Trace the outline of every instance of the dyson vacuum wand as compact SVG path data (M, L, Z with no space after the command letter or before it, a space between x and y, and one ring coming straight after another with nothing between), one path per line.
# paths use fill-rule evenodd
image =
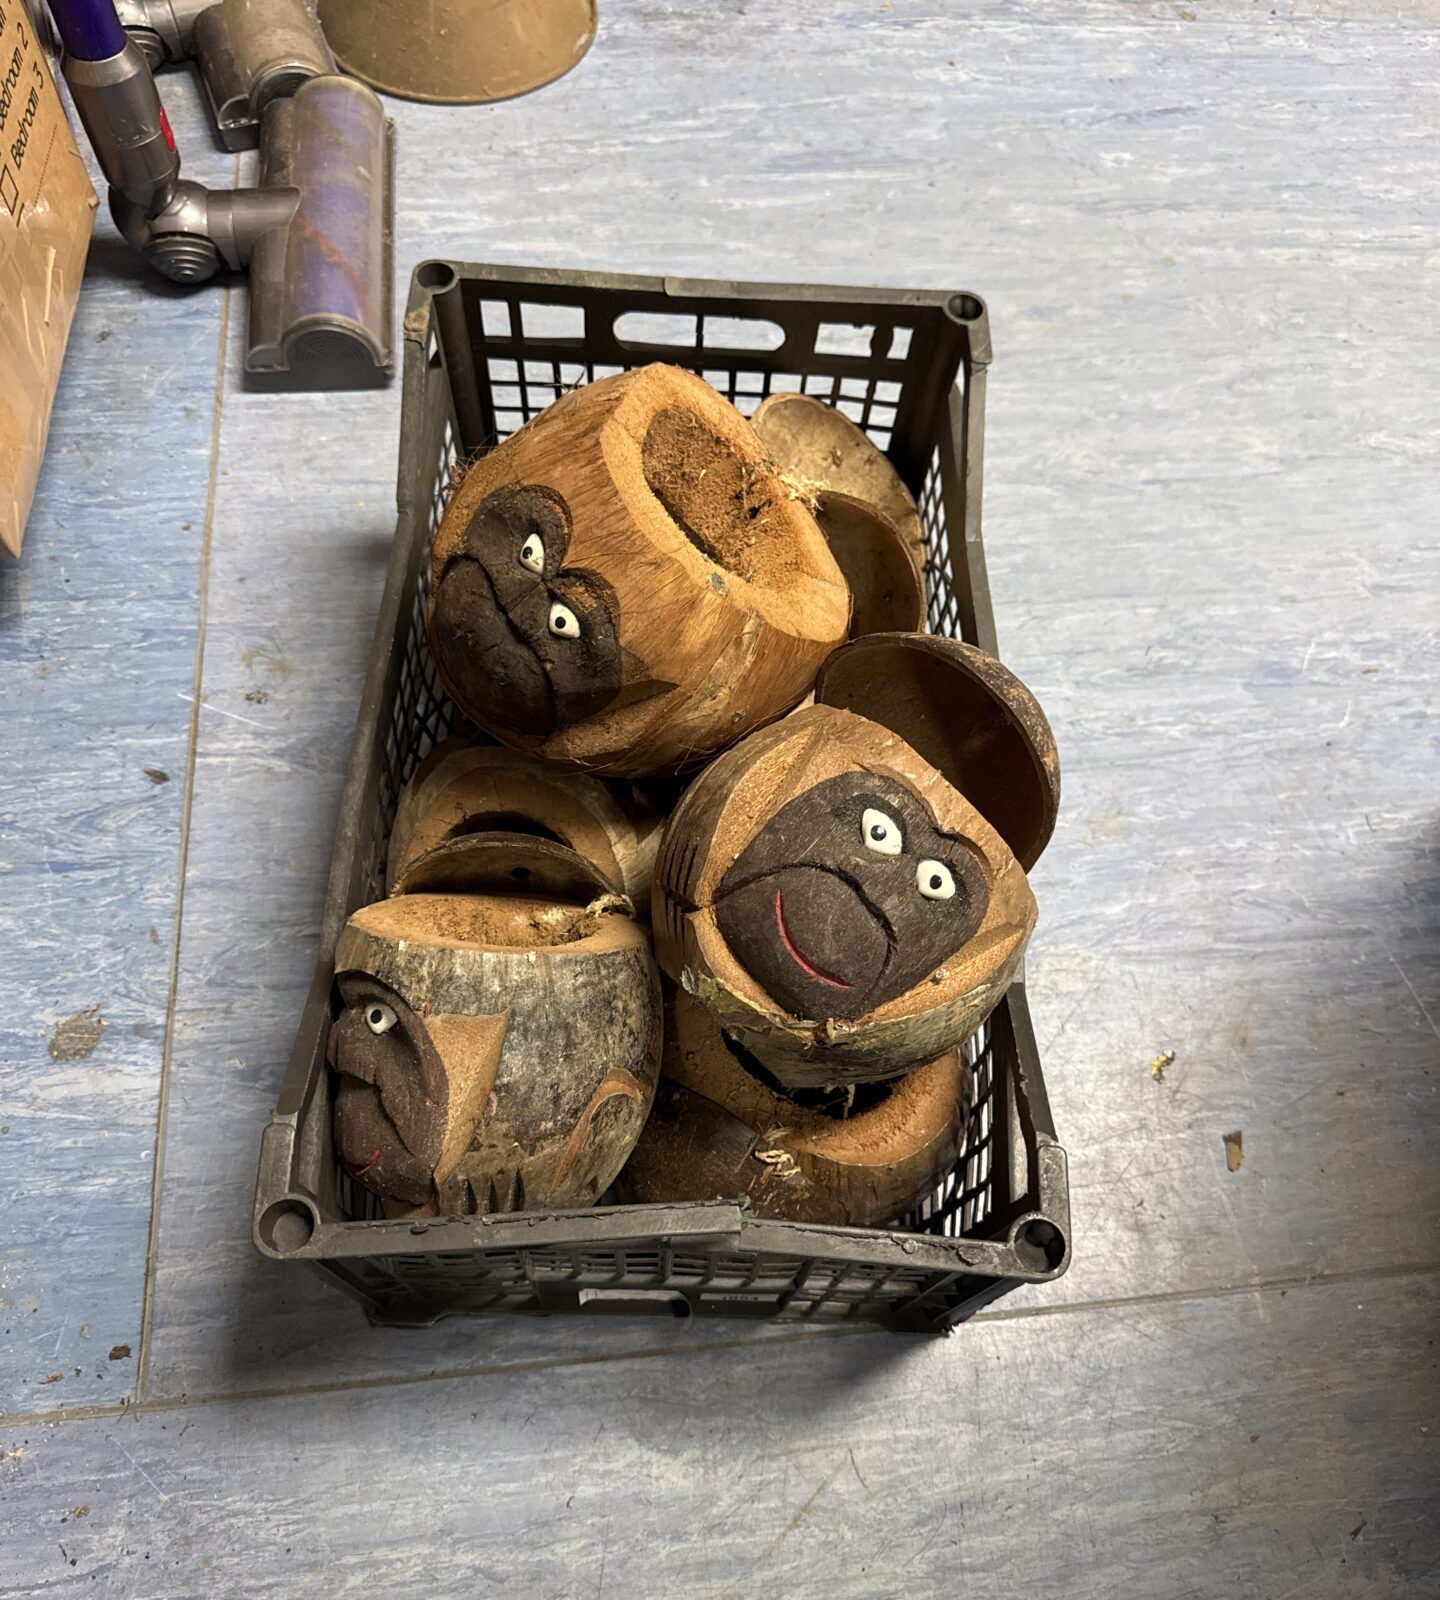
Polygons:
M161 275L184 284L209 279L222 265L234 271L248 265L256 239L271 228L289 225L300 198L295 188L214 191L180 177L181 159L146 57L121 26L111 0L49 0L65 50L64 74L110 190L111 212L121 233Z
M339 74L303 0L121 0L134 32L123 27L112 0L49 0L65 50L63 72L107 182L116 227L160 274L179 283L200 283L223 269L250 271L251 301L246 373L253 388L352 388L384 383L393 371L392 130L372 90ZM234 149L259 138L260 178L256 187L217 191L182 177L179 153L151 71L151 57L175 58L194 49L222 137Z

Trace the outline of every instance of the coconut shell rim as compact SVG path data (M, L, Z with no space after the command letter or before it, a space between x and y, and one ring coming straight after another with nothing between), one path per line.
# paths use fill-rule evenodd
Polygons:
M850 672L865 652L902 650L927 656L932 664L949 667L968 690L979 689L1014 737L1032 793L1033 812L1040 820L1035 830L1018 838L1013 823L1001 815L985 817L1027 873L1041 857L1053 834L1061 796L1058 753L1050 724L1032 691L998 658L965 641L941 635L918 633L870 633L836 648L821 667L815 683L815 703L850 712L888 730L912 747L973 805L974 782L966 782L970 769L951 748L948 759L940 760L924 738L917 740L915 727L898 726L892 711L874 716L865 709L864 683L882 677L872 669L852 678ZM861 688L852 700L838 700L840 675Z

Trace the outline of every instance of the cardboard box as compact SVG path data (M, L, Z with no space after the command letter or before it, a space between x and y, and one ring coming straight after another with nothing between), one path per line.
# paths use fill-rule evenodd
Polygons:
M22 0L0 0L0 554L18 555L44 451L52 403L85 264L98 199L69 128L48 60Z

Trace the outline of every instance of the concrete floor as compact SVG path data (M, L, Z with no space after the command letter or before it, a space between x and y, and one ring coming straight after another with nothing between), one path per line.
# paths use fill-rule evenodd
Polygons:
M1034 878L1042 915L1027 978L1072 1193L1075 1265L1056 1285L1015 1294L943 1341L693 1323L486 1320L380 1332L325 1284L257 1257L248 1239L255 1156L308 983L339 788L391 531L399 396L256 397L238 387L245 290L164 291L100 224L23 560L0 569L0 853L7 953L0 989L0 1595L635 1595L1214 1597L1433 1596L1440 1592L1435 1331L1440 975L1440 798L1436 785L1440 511L1436 300L1440 47L1435 6L1364 0L918 3L603 1L600 40L571 78L505 107L449 109L397 104L401 280L422 256L723 277L975 288L989 299L995 343L986 458L986 536L1002 649L1052 715L1067 783L1060 831ZM166 93L194 175L230 181L183 76ZM1229 1172L1222 1135L1240 1129L1245 1163Z

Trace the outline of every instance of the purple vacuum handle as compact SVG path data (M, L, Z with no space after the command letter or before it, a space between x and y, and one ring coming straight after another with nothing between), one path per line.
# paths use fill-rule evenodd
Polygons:
M90 61L106 60L117 55L124 49L127 39L111 0L49 0L49 5L67 54L76 59Z
M111 0L48 0L66 50L62 68L77 109L111 191L111 210L127 238L172 201L179 179L180 159L147 59L122 28Z

